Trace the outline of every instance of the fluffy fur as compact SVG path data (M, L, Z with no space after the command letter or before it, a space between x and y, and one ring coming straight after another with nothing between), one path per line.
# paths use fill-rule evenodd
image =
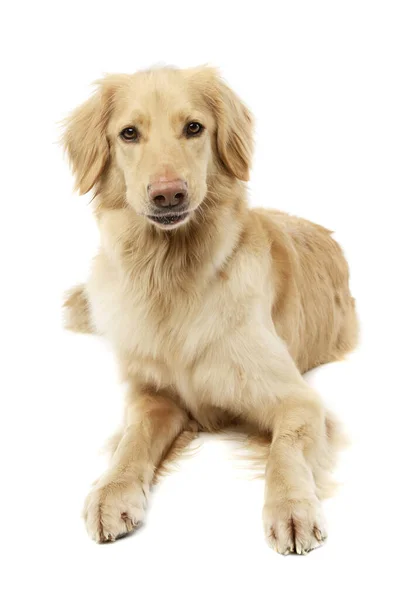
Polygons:
M335 419L326 411L317 393L307 385L300 374L316 366L342 358L356 344L357 326L354 304L348 285L348 267L339 246L324 227L274 210L249 210L244 182L248 179L252 154L252 119L248 110L211 67L186 70L165 68L129 75L112 75L99 82L94 96L72 114L66 125L65 143L80 192L95 191L94 210L101 235L101 246L87 283L71 292L66 303L67 325L72 329L103 334L113 346L124 379L129 383L123 428L115 438L110 467L92 488L85 505L85 520L89 534L98 542L112 541L134 529L144 518L148 493L155 474L164 457L186 441L196 429L216 431L233 423L243 423L269 442L263 519L267 540L279 553L305 553L321 544L326 535L320 501L327 494L340 434ZM189 218L174 230L163 230L146 217L152 209L147 193L148 184L161 179L181 178L188 183ZM182 133L188 120L201 122L205 128L197 138L189 139ZM119 131L134 126L140 131L140 139L134 144L122 141Z

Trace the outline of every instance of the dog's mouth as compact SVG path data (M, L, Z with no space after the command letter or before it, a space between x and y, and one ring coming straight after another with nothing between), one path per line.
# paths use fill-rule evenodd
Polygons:
M185 212L177 213L172 213L165 215L146 215L150 220L159 226L166 228L172 228L177 225L182 223L189 217L189 211Z

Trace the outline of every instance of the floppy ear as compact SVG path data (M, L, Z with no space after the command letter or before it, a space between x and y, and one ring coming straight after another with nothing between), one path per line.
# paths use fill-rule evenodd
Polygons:
M207 66L192 70L192 76L197 80L199 88L213 111L216 119L216 145L219 158L226 171L231 175L243 181L248 181L253 151L253 119L249 110L240 99L228 86L222 79L216 69Z
M64 146L68 154L76 180L76 189L82 194L87 193L96 183L106 166L109 156L109 146L106 135L106 127L110 110L110 97L101 86L92 97L74 111L66 122L66 127L63 139Z
M220 79L217 81L218 89L218 98L216 114L217 114L217 147L220 158L227 171L236 178L245 181L249 180L253 149L253 122L251 113L235 93Z

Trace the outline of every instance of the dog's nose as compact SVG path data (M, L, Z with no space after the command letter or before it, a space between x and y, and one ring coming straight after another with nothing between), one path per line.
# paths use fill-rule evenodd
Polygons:
M158 208L177 208L185 202L187 198L187 185L185 181L181 180L174 180L170 181L156 182L148 186L148 192L149 198Z

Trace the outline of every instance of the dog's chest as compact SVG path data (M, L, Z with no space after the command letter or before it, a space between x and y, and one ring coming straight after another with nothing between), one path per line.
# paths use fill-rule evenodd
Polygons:
M228 274L214 273L214 277L198 279L204 284L196 293L188 296L176 288L176 296L170 294L167 304L161 294L162 290L146 292L140 279L128 277L104 254L100 254L95 261L92 275L88 283L88 293L95 328L110 341L120 361L123 376L132 377L138 384L153 385L158 389L174 388L193 416L205 405L221 406L228 405L232 398L239 399L243 393L255 395L246 374L257 370L262 372L264 363L263 352L264 344L261 311L260 277L255 278L247 268L249 262L230 269Z
M93 318L96 329L110 341L117 352L146 360L153 359L167 364L178 361L182 365L188 365L196 359L203 350L221 336L228 325L229 313L232 309L228 303L229 293L226 280L216 277L199 292L188 295L184 291L177 288L175 293L163 294L162 286L147 290L140 279L129 278L117 268L105 255L101 254L95 260L93 271L88 286L88 290Z

